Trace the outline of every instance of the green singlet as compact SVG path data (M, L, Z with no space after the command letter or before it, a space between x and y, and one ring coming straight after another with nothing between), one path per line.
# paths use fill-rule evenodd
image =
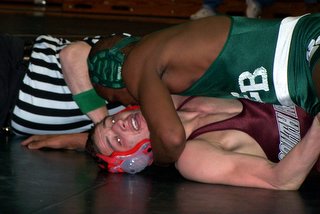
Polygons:
M207 96L229 98L246 98L260 102L284 105L289 106L295 104L303 108L308 112L314 115L320 111L320 101L316 95L312 78L312 71L314 64L320 57L318 46L320 43L320 14L311 14L299 17L289 17L282 20L263 20L251 19L243 17L232 17L232 24L227 41L221 53L199 80L181 94L191 96Z

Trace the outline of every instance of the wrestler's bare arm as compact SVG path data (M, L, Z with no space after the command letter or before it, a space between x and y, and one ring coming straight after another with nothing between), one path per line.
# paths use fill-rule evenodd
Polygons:
M87 58L92 47L86 43L82 41L72 43L61 50L60 55L60 60L65 80L73 95L92 89L94 88L90 80L89 75L87 63ZM103 106L103 107L97 109L92 111L87 114L91 120L95 123L100 122L104 117L108 115L107 108Z
M140 85L139 96L141 108L144 115L148 124L153 151L155 158L155 162L161 164L173 163L177 160L183 150L185 143L185 132L182 124L176 112L169 93L165 87L160 84L163 84L158 82L154 81L152 83L144 84ZM143 82L150 81L149 77L148 79L142 80Z
M21 142L21 145L25 146L30 149L40 149L44 148L59 149L80 150L84 150L85 149L85 145L88 137L88 133L75 133L75 134L45 135L34 135Z
M126 61L123 67L123 77L129 92L130 92L135 99L139 102L142 112L145 117L148 124L151 135L151 139L155 162L155 163L162 164L173 163L177 160L183 149L185 144L185 133L181 122L177 114L168 89L160 79L158 71L158 59L161 60L156 56L152 57L148 51L140 50L140 47L132 51Z
M312 168L319 156L320 152L320 145L318 141L320 137L320 129L319 118L319 114L314 120L312 126L306 135L298 145L282 160L278 163L272 163L266 158L257 156L238 153L223 150L221 147L215 146L203 140L194 140L187 143L185 149L176 164L177 168L184 177L191 180L208 183L262 188L282 190L295 190L299 188Z

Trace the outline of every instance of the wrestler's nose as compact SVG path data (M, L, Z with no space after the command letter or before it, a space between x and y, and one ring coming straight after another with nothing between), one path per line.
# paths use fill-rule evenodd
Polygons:
M115 120L112 127L112 131L113 130L115 131L121 129L119 130L126 131L127 129L127 122L125 120L121 119L120 119L116 121Z

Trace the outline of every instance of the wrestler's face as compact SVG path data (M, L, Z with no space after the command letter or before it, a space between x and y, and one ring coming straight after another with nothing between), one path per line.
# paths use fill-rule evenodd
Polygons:
M121 112L115 115L107 117L98 124L96 125L92 139L95 146L99 153L109 156L116 151L127 151L133 148L139 142L144 139L149 138L149 131L146 122L144 118L139 110L134 110L132 111L127 111Z

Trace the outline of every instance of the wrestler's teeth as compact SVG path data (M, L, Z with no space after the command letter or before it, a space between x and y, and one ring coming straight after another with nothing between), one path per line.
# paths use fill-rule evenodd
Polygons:
M132 125L135 130L138 130L138 125L136 120L134 119L136 118L131 118Z

